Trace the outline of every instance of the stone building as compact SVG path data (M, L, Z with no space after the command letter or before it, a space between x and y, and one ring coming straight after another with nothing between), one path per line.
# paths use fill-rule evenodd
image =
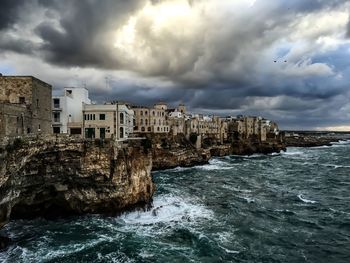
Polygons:
M279 132L276 123L272 122L261 117L247 116L239 116L234 118L230 118L226 120L228 124L228 132L231 140L240 139L255 139L261 142L265 142L269 137L273 137L277 136Z
M185 131L186 135L189 135L193 133L196 134L201 135L210 136L218 138L220 137L220 128L221 122L220 118L215 116L215 117L204 116L200 114L198 115L193 115L189 118L186 121L186 126Z
M53 134L62 133L76 135L82 135L83 123L83 104L91 104L91 100L89 98L89 91L85 88L64 88L63 96L54 96L52 100L52 118Z
M134 112L128 105L120 103L114 103L116 104L92 105L87 104L83 105L83 116L84 138L95 139L93 138L103 139L107 139L124 140L128 139L133 132Z
M167 108L168 110L166 103L161 102L154 105L154 107L133 106L132 108L135 114L134 133L170 133L170 128L167 117Z
M52 132L51 123L51 108L52 86L32 76L0 76L0 138L7 136L17 136L27 134L36 134L40 133L44 134L48 134Z

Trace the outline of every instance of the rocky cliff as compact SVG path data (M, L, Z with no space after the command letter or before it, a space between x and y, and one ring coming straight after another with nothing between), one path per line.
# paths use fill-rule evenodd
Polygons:
M214 142L208 143L201 149L196 149L196 147L182 135L179 135L171 137L163 134L158 134L154 135L148 135L147 138L149 148L152 153L153 165L152 170L161 170L174 168L179 166L184 167L199 165L208 163L210 158L219 156L236 155L249 155L257 153L267 154L286 150L284 143L276 140L270 140L263 143L250 140L237 140L233 142L227 142L223 144L218 144Z
M46 217L54 217L74 214L93 213L115 213L133 206L150 202L155 188L151 178L152 156L142 147L131 145L124 147L118 147L112 143L102 144L98 142L89 142L81 140L58 137L54 139L48 138L37 140L17 140L0 149L0 228L11 218Z

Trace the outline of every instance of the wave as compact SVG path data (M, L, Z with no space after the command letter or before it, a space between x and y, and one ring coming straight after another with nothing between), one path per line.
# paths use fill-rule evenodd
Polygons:
M283 152L282 151L281 155L293 156L300 155L304 155L304 153L300 151L293 151L287 150L289 151Z
M134 212L126 213L120 216L118 220L122 220L126 225L149 225L161 223L180 222L192 222L199 219L204 218L211 218L213 214L211 210L208 210L205 206L200 204L194 200L172 195L163 195L165 196L156 197L153 202L153 208L148 211L138 211Z
M349 145L350 144L350 140L341 140L337 142L332 143L334 144L332 145Z
M313 204L318 202L312 200L306 199L301 193L300 195L299 193L298 198L305 203L310 203Z
M197 169L209 171L218 170L229 170L233 168L230 164L219 159L211 159L209 162L209 164L198 166L194 167Z

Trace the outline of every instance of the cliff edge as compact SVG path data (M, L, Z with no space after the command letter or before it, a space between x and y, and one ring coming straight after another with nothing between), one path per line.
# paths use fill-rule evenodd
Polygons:
M152 159L151 155L141 147L128 145L124 147L118 147L112 143L102 143L98 141L86 141L79 139L55 137L57 138L23 139L18 139L0 148L0 228L12 218L53 217L89 213L114 213L137 205L149 203L155 190L151 175Z

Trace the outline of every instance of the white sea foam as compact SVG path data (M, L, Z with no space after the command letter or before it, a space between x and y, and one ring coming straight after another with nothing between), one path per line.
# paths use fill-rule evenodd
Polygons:
M196 166L196 169L209 171L218 170L229 170L233 168L230 164L221 160L217 159L211 159L209 162L209 164L200 166Z
M341 140L337 142L332 143L335 145L346 145L350 144L350 140Z
M203 205L199 204L195 200L187 199L183 197L171 195L165 195L154 198L153 207L150 211L137 211L123 214L119 219L123 221L126 225L150 225L160 223L165 223L186 221L190 222L202 218L210 218L213 214L211 210L209 210Z
M281 155L293 156L298 155L303 155L304 153L300 151L290 150L289 149L285 152L282 152Z
M300 195L299 193L298 198L305 203L310 203L313 204L318 202L312 200L306 199L301 193Z

